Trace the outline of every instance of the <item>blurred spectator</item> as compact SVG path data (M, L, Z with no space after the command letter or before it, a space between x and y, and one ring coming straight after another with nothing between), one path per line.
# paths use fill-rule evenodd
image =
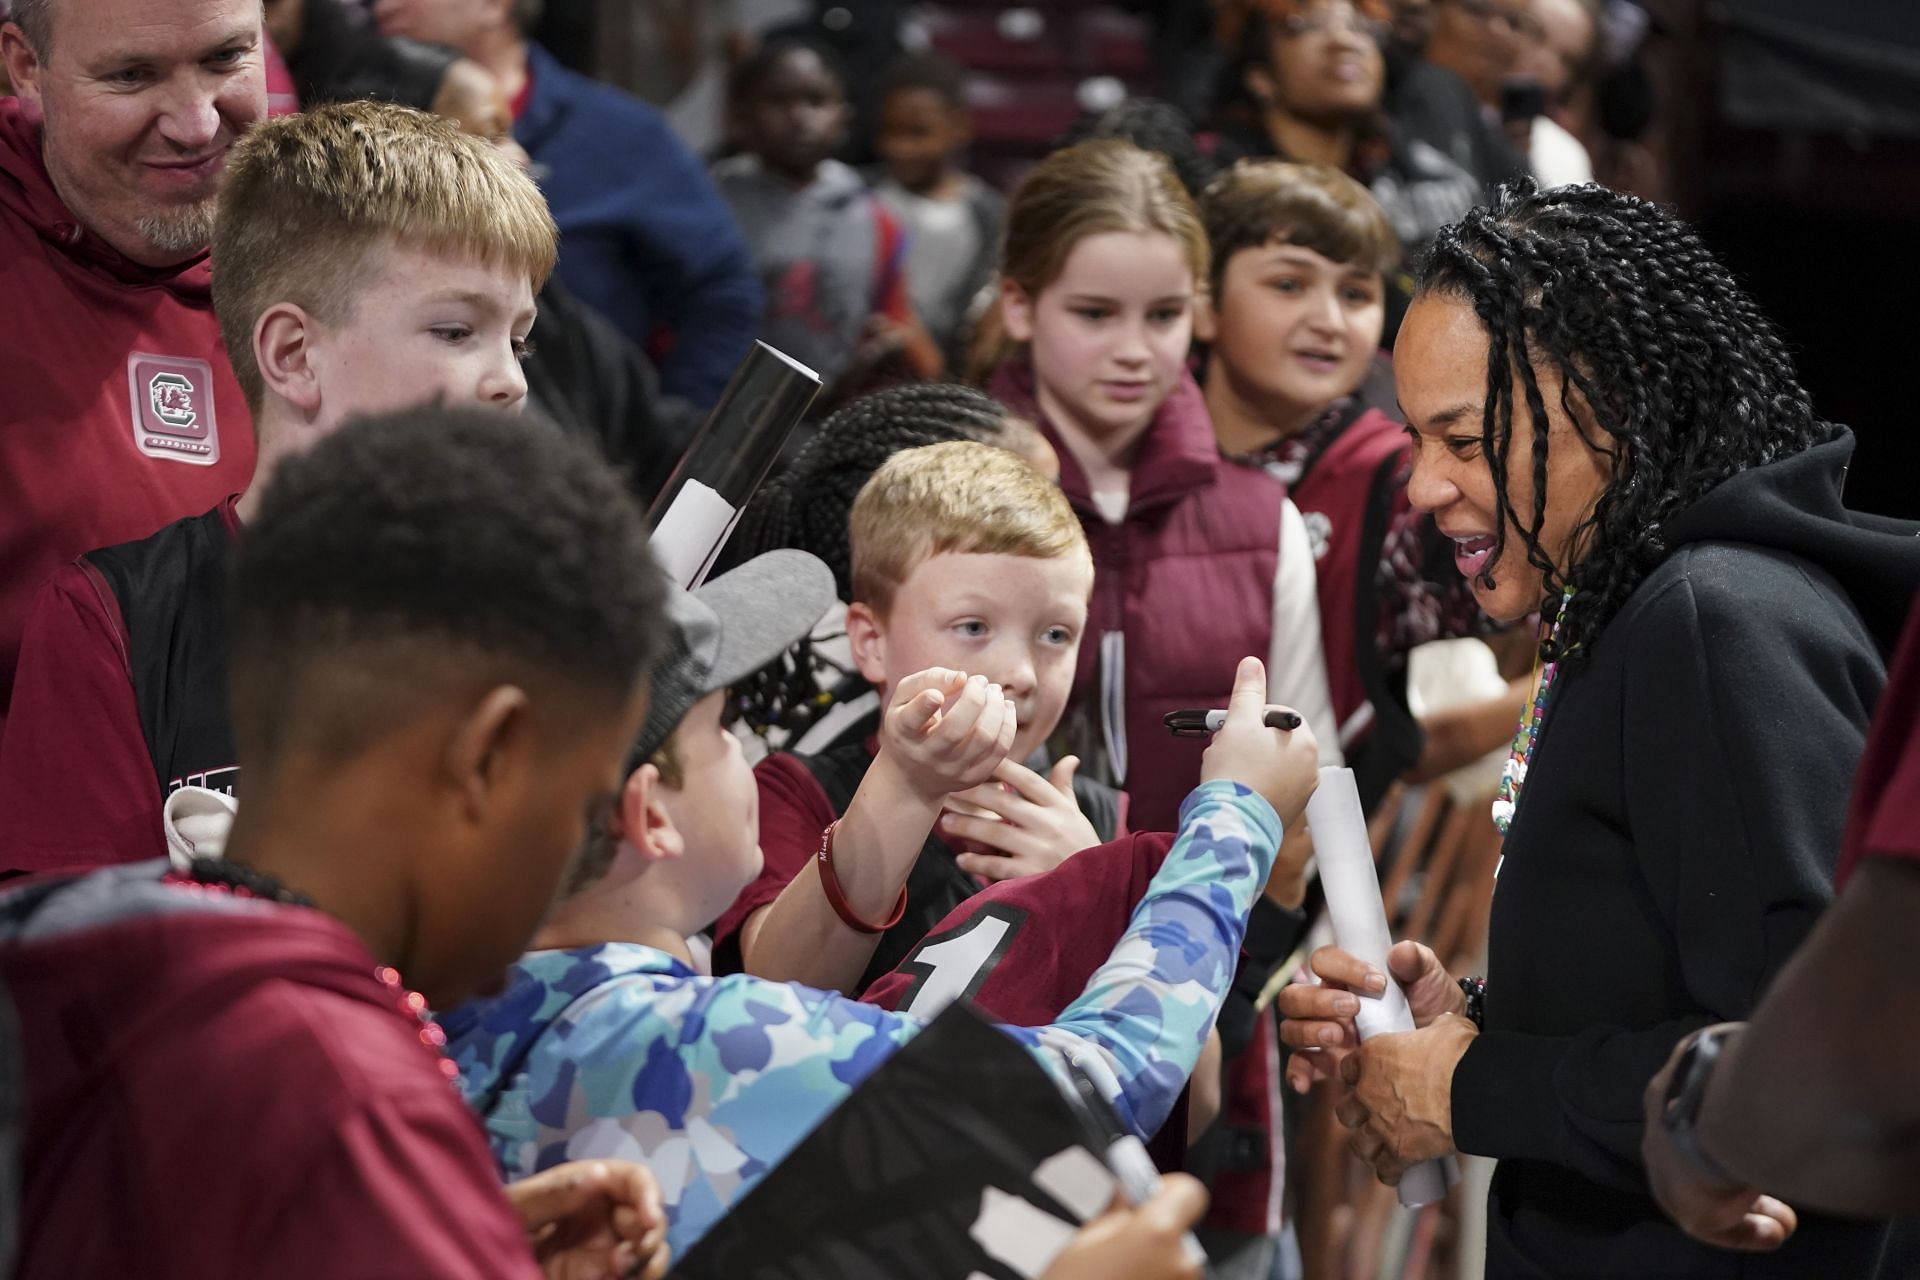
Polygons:
M723 145L727 71L731 62L744 54L761 31L811 16L811 0L598 0L595 78L627 90L660 110L676 134L699 155L716 155Z
M811 20L782 27L762 24L763 39L772 40L784 34L800 34L828 47L846 72L845 85L850 110L847 134L838 155L855 166L874 160L873 142L879 128L880 88L886 71L905 51L900 36L907 5L906 0L811 0Z
M1433 30L1424 52L1426 61L1460 76L1486 111L1498 112L1504 82L1515 70L1531 33L1529 0L1433 0Z
M768 41L736 69L730 89L732 131L745 150L715 166L715 178L748 241L768 299L764 339L817 372L828 390L826 405L853 393L898 356L916 376L937 377L942 358L914 316L908 290L904 242L899 223L853 169L832 157L844 139L849 115L843 70L829 49L802 36L784 36Z
M528 152L563 236L559 279L659 361L663 390L704 406L715 400L751 342L761 303L747 250L696 157L673 135L657 112L631 97L565 68L521 32L538 18L539 0L377 0L373 10L384 32L452 46L491 71L505 88L513 108L515 137Z
M913 309L951 368L960 366L972 327L974 302L994 277L1005 211L1005 199L958 164L971 133L964 97L964 70L950 59L930 53L905 57L891 67L883 87L880 131L876 141L883 168L874 189L902 225L907 237L906 270Z
M1381 110L1384 70L1382 43L1387 31L1386 10L1379 0L1363 0L1358 8L1344 0L1262 0L1241 10L1226 30L1235 36L1235 53L1223 90L1223 124L1219 158L1268 157L1326 164L1345 171L1366 185L1388 216L1404 248L1414 251L1484 198L1484 184L1452 156ZM1400 307L1392 305L1389 316L1389 335Z
M1497 185L1518 180L1529 173L1525 145L1514 144L1503 131L1500 112L1501 90L1496 84L1492 105L1486 105L1459 73L1433 62L1427 52L1442 12L1459 0L1392 0L1392 21L1386 45L1387 77L1385 108L1404 137L1421 141L1441 151L1482 184L1484 198Z
M1511 122L1523 131L1515 141L1524 141L1533 173L1546 187L1592 181L1593 169L1586 148L1567 124L1571 97L1591 76L1598 40L1598 11L1594 0L1531 0L1531 25L1516 68L1519 75L1541 89L1540 112L1527 121Z
M1164 100L1190 119L1204 118L1212 107L1214 94L1225 56L1214 32L1222 0L1134 0L1127 7L1140 11L1149 21L1153 33L1152 56L1154 79ZM1189 188L1197 196L1204 183Z
M0 411L0 709L9 701L22 625L35 590L61 563L91 548L145 536L172 520L202 511L243 486L255 463L250 414L224 353L212 308L207 254L215 192L229 146L267 110L257 0L145 0L133 25L126 5L105 0L33 0L0 29L0 52L20 98L0 100Z
M1434 30L1434 0L1389 0L1390 24L1387 46L1390 84L1396 59L1421 59Z
M1195 139L1193 123L1179 106L1155 98L1129 98L1096 115L1083 116L1062 140L1062 146L1100 138L1123 138L1146 150L1157 152L1166 158L1190 195L1197 201L1220 168Z

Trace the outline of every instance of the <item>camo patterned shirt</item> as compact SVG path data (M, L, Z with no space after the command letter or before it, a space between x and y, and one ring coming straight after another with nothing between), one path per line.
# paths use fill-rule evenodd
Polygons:
M515 966L504 994L455 1009L442 1020L467 1099L484 1121L490 1146L509 1181L574 1158L625 1158L648 1164L662 1185L673 1253L681 1254L895 1050L922 1029L922 1019L813 989L740 975L705 978L664 952L636 944L612 943L579 949L529 953ZM1240 784L1213 781L1195 790L1183 806L1181 832L1108 961L1057 1020L1044 1028L1003 1028L1050 1065L1091 1048L1103 1056L1121 1087L1121 1119L1145 1137L1160 1127L1190 1074L1233 974L1248 912L1266 880L1281 837L1280 822L1268 803Z

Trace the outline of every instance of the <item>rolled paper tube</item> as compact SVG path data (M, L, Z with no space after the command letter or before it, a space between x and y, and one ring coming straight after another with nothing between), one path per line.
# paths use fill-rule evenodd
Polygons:
M703 482L689 477L684 483L670 509L665 512L648 542L669 580L684 588L694 584L731 527L737 514L736 508Z
M1376 1034L1412 1031L1416 1026L1405 994L1388 969L1388 952L1392 944L1366 824L1351 769L1329 767L1320 769L1318 788L1306 807L1306 817L1337 946L1388 976L1385 993L1376 998L1361 991L1356 1025L1362 1041ZM1441 1200L1459 1176L1456 1162L1450 1156L1407 1169L1398 1187L1399 1202L1410 1209Z
M670 578L683 589L697 587L717 561L739 517L760 486L820 388L818 375L765 343L756 343L737 369L721 397L671 473L648 514L653 552Z

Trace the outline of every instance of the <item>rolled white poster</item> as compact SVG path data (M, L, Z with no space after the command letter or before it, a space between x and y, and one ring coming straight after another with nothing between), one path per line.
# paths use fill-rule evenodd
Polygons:
M697 586L702 570L708 566L738 516L737 509L712 488L699 480L688 479L650 537L649 544L666 575L676 585L686 590Z
M1414 1021L1406 996L1388 970L1388 952L1392 944L1364 814L1351 769L1328 767L1320 769L1318 788L1305 809L1318 871L1323 884L1336 945L1389 976L1385 992L1375 999L1362 991L1356 1023L1362 1041L1376 1034L1415 1030ZM1449 1156L1408 1169L1397 1188L1400 1203L1414 1209L1441 1200L1459 1176L1456 1162Z

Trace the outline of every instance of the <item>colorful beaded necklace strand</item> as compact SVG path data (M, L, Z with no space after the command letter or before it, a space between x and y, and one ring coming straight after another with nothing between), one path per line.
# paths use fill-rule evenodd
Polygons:
M1573 596L1570 590L1562 598L1549 627L1543 619L1544 641L1553 648L1556 658L1543 664L1536 651L1536 658L1533 696L1524 708L1491 810L1494 824L1503 839L1509 830L1536 746L1547 703L1560 663L1558 642L1567 604Z
M164 881L198 893L221 893L313 909L313 901L268 876L243 865L216 858L197 858L188 873L170 872ZM397 969L383 965L373 969L373 976L395 1008L408 1020L419 1024L418 1039L434 1057L442 1075L457 1088L459 1083L459 1068L443 1052L447 1037L441 1027L430 1019L428 1002L420 992L407 989Z

